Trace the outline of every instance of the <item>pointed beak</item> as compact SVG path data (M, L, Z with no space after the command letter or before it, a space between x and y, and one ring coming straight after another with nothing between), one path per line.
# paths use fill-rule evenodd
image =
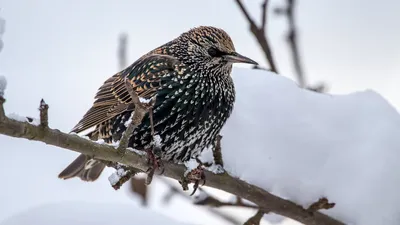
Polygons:
M224 55L225 60L232 63L244 63L258 65L258 63L253 60L249 58L239 54L239 53L234 52L234 53L228 55Z

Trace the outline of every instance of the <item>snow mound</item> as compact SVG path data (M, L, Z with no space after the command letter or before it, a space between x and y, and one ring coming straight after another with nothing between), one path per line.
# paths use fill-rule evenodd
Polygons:
M32 224L39 225L99 225L134 224L143 224L154 225L158 224L167 225L186 225L170 218L160 215L153 211L132 205L111 203L112 204L98 203L69 202L67 203L59 203L43 205L26 211L9 218L0 223L0 225L28 225Z
M269 72L258 70L248 70L235 68L233 76L237 97L233 113L223 129L222 150L224 166L228 173L263 188L272 193L307 207L321 197L327 197L330 202L336 202L336 207L323 212L348 224L363 225L373 225L377 224L394 225L400 223L400 209L397 204L400 200L400 183L400 117L397 111L380 95L371 90L342 95L334 95L322 94L302 89L289 79Z

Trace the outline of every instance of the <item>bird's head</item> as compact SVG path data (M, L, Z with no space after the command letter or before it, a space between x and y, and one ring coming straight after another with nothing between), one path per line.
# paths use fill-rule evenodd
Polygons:
M230 72L233 63L245 63L258 65L258 63L251 59L237 53L230 37L224 30L218 28L207 26L202 26L190 30L182 34L178 39L182 48L179 48L178 57L183 63L199 67L202 69L215 71Z

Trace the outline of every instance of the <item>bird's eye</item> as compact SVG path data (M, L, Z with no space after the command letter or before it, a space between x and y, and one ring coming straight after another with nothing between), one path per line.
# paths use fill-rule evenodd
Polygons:
M208 54L212 57L220 57L224 55L224 53L217 49L213 47L210 47L208 50Z
M215 57L217 54L217 50L214 48L212 47L208 49L208 54L213 57Z

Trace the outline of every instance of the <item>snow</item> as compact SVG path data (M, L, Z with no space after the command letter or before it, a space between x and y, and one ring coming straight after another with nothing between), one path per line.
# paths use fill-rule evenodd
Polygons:
M101 144L105 144L105 140L103 139L99 139L93 142L96 142L94 143Z
M10 119L11 119L21 122L26 122L27 120L27 118L19 115L15 113L11 113L6 116Z
M76 202L55 203L43 205L33 208L12 216L0 223L0 225L26 225L30 224L45 225L68 225L72 224L77 225L100 225L123 224L148 224L177 225L186 225L184 224L145 208L141 208L131 204L111 203L98 203Z
M147 99L142 97L139 97L139 101L142 103L146 103L145 104L150 102L151 100L151 98Z
M125 169L120 168L117 170L112 174L108 177L108 179L111 185L113 186L120 181L121 178L127 174L127 171L123 170Z
M7 84L7 80L6 80L5 76L0 76L0 97L3 97L4 95Z
M235 68L233 74L236 90L236 101L234 111L222 131L222 152L225 170L232 175L263 188L272 193L307 207L321 197L327 197L330 202L336 202L336 207L323 212L348 224L361 225L369 225L380 224L391 225L400 224L400 211L398 204L400 200L400 164L398 160L400 156L400 115L383 97L371 90L360 91L344 95L336 95L322 94L302 89L289 79L266 71L241 69Z
M40 120L35 118L30 118L30 119L29 121L27 117L25 117L21 116L15 113L11 113L6 116L10 119L11 119L21 122L27 122L33 125L38 126L40 124Z
M224 171L223 167L214 163L213 147L211 144L210 146L204 149L198 158L204 164L211 164L211 166L207 167L204 168L216 174L218 174L223 173Z
M193 198L193 203L196 203L201 202L208 198L209 197L211 197L204 191L202 191L201 188L198 192L197 190L198 194Z
M134 116L134 112L132 112L129 119L127 121L126 120L124 124L127 129L132 122L133 116Z
M128 150L135 153L139 155L146 155L146 152L142 150L139 150L129 147L126 149Z

